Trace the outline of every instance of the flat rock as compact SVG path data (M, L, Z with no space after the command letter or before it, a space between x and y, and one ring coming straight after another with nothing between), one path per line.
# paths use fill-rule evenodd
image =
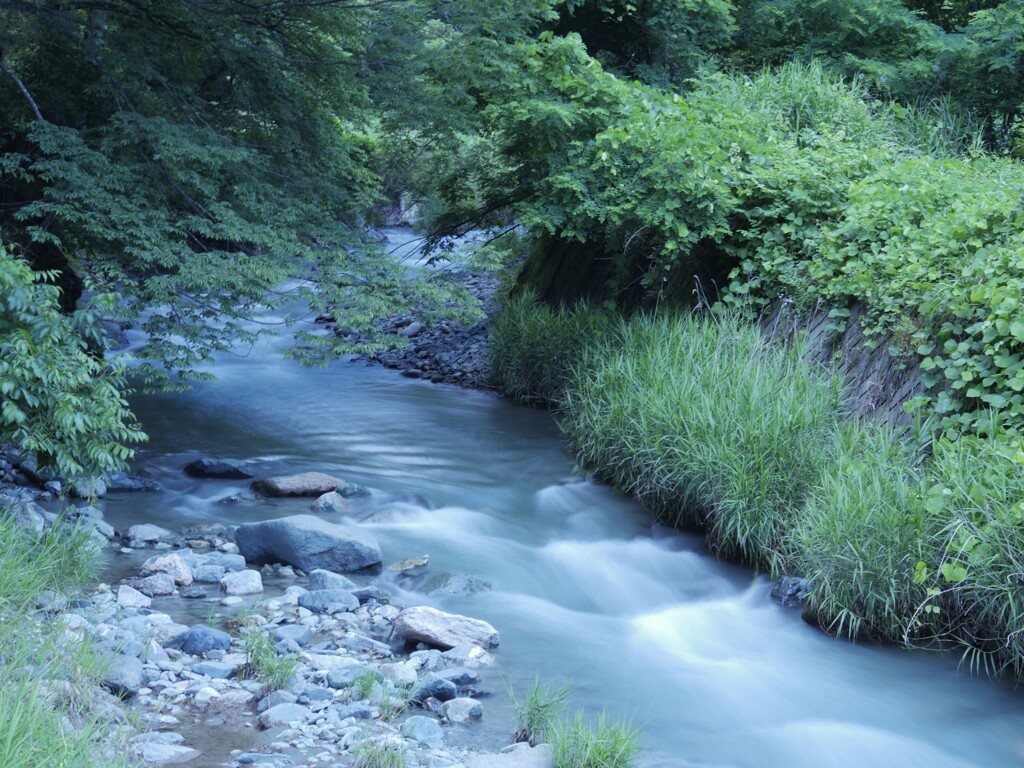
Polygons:
M143 743L136 748L140 757L145 761L146 765L152 766L184 764L200 756L202 752L183 745L155 743Z
M299 596L298 601L299 606L318 614L352 611L356 610L360 604L358 599L350 591L330 589L309 591Z
M302 496L314 496L318 497L335 490L339 485L344 484L342 480L320 472L306 472L293 475L272 477L256 481L253 485L254 489L263 495L273 497Z
M259 727L265 730L277 726L284 726L296 721L304 721L310 711L307 707L294 703L283 703L269 708L258 717Z
M221 579L220 584L223 591L230 595L236 596L256 594L263 592L262 579L260 573L254 570L245 570L226 573Z
M342 512L350 510L351 506L347 500L340 494L335 491L330 491L317 498L311 505L311 510L319 513Z
M203 655L214 650L229 650L231 643L231 636L227 633L202 624L198 624L189 628L183 640L181 648L186 653L193 655Z
M206 661L196 664L192 671L196 674L203 675L215 679L228 679L234 676L237 671L238 665L215 660L213 661Z
M116 600L119 607L126 608L148 608L151 604L151 598L139 591L127 585L121 585L118 589Z
M309 573L309 590L314 591L332 589L337 589L351 591L357 588L356 583L342 575L323 569L316 569Z
M499 634L495 628L484 621L455 614L449 614L427 606L418 606L403 610L396 619L394 625L394 633L410 642L422 642L446 650L462 645L470 644L485 648L496 647L500 641Z
M460 573L445 572L434 576L425 582L421 588L423 593L437 597L463 597L491 589L491 584L483 579Z
M140 572L142 576L148 576L157 573L165 573L171 576L176 584L182 586L189 586L193 581L193 571L180 555L171 553L152 557L145 561Z
M381 562L380 548L376 540L368 534L349 527L333 524L312 515L299 515L239 526L235 535L235 543L245 560L259 565L279 562L291 565L308 572L318 569L340 572L349 572L379 566Z
M272 632L273 637L279 641L286 640L290 640L296 643L300 646L306 645L312 637L313 631L311 627L301 624L285 624L275 628Z
M186 465L184 470L187 475L198 478L223 479L246 479L251 478L255 475L244 462L229 459L201 458Z
M151 544L160 543L168 543L174 541L178 538L177 534L167 529L151 524L141 524L131 526L122 538L127 546L134 548L141 548Z

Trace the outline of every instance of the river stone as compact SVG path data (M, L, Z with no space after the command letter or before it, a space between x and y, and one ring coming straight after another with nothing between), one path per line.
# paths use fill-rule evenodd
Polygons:
M428 567L429 561L429 555L421 555L407 558L401 561L389 565L387 570L397 573L407 573Z
M90 478L79 478L72 483L69 489L72 495L81 498L99 498L105 496L107 492L107 485L104 479L100 477L94 477Z
M180 592L180 596L185 599L193 600L198 599L204 599L209 596L205 589L195 585L189 586L191 587L186 588Z
M367 497L371 495L370 490L365 486L357 483L347 482L343 482L334 490L345 499Z
M351 509L351 505L347 502L343 496L335 491L331 491L322 495L313 502L310 509L315 512L325 513L334 512L344 512Z
M299 496L320 496L335 490L343 481L326 474L317 472L306 472L293 475L268 478L257 481L253 484L254 489L265 496L276 497Z
M453 724L460 724L465 723L473 719L478 719L482 717L483 711L482 705L477 701L471 698L456 698L445 702L441 707L441 713L443 717Z
M107 473L106 480L108 491L134 492L155 491L161 490L159 484L152 480L137 475L133 475L120 471Z
M440 748L444 742L444 732L436 720L425 716L412 716L401 725L400 732L402 736L429 748Z
M132 548L142 548L150 544L171 542L177 539L177 535L171 531L156 525L148 524L132 525L123 538L125 544Z
M491 589L491 584L483 579L461 573L455 573L445 572L432 577L423 585L422 590L425 594L437 597L465 597L483 591Z
M181 647L184 652L191 655L204 655L214 650L229 650L231 643L231 636L225 632L207 626L203 624L197 624L188 629Z
M218 551L214 551L202 556L202 562L205 564L219 566L227 571L240 571L246 569L246 561L243 555Z
M316 569L309 573L309 590L313 591L333 589L351 591L357 588L356 584L345 576L322 569Z
M470 669L482 668L486 668L494 666L496 662L494 656L478 646L468 644L455 647L443 653L444 657L450 661Z
M214 660L212 661L206 661L196 664L192 671L196 674L206 676L215 679L228 679L234 676L238 669L238 665Z
M200 756L202 752L183 745L154 743L141 744L137 749L147 766L168 765L173 765L186 763Z
M116 601L119 607L126 608L148 608L151 604L151 599L139 591L127 585L121 585L118 589Z
M34 502L25 502L14 505L8 514L10 519L16 524L25 529L35 534L41 534L45 527L44 509Z
M144 683L144 671L142 662L136 657L123 654L116 654L111 661L102 678L101 682L109 688L114 694L124 697L129 697L135 695Z
M164 573L170 575L176 584L182 586L189 586L193 581L193 575L192 570L182 557L177 554L166 554L152 557L145 561L141 569L141 575L147 576L157 573Z
M227 569L219 565L208 563L196 567L193 571L193 577L196 582L207 583L219 583L225 574Z
M330 589L310 591L299 596L298 601L299 606L318 614L354 611L359 607L359 599L347 591Z
M253 570L245 570L227 573L221 579L220 584L223 591L230 595L236 596L256 594L263 592L263 586L260 572Z
M304 721L310 711L307 707L293 703L282 703L268 709L259 716L258 721L260 727L265 730L277 726L285 726L295 721Z
M245 560L259 565L280 562L294 566L308 572L318 569L344 572L361 570L381 564L380 546L373 537L359 530L327 522L312 515L298 515L290 517L238 526L234 540Z
M464 667L451 667L436 673L441 677L452 682L457 686L463 687L480 683L480 677L479 673Z
M542 744L532 747L525 743L519 743L506 748L501 754L477 755L466 759L463 764L465 768L554 768L554 759L552 746L548 744Z
M394 633L410 642L422 642L446 650L465 644L470 644L485 648L496 647L500 642L499 634L493 626L484 621L454 614L449 614L427 606L418 606L403 610L396 619L394 625Z
M254 475L244 462L228 459L200 458L186 465L184 470L187 475L198 478L229 479L251 479Z
M448 701L456 698L458 694L456 685L449 680L445 679L434 673L428 673L419 682L411 696L411 701L422 702L430 698L434 698L440 701Z
M272 633L274 638L279 641L290 640L301 646L307 645L312 636L313 632L310 627L302 624L287 624L276 627Z
M176 587L174 579L170 574L159 572L135 581L132 586L137 590L150 597L170 595L174 593Z

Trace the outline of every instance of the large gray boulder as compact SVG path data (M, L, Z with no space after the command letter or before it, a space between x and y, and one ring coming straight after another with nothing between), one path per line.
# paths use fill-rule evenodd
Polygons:
M352 528L330 523L312 515L298 515L284 518L239 526L235 535L235 543L247 562L258 564L286 563L308 572L318 569L340 572L349 572L380 566L381 554L378 543L372 536Z
M253 485L254 489L263 495L272 497L305 496L319 497L336 489L344 481L326 474L317 472L306 472L294 475L273 477L257 481Z
M121 654L117 654L112 658L108 667L102 677L102 682L116 695L127 697L135 695L144 684L143 669L143 664L138 658Z
M499 645L499 634L495 628L484 621L454 614L449 614L427 606L418 606L403 610L396 619L394 625L394 633L410 642L422 642L446 650L462 645L470 644L483 648L490 648Z

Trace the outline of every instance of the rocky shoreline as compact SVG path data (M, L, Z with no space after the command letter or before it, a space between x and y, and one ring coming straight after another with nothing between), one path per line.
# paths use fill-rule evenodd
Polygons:
M103 661L102 690L95 691L96 706L113 722L134 719L146 728L128 739L128 749L139 765L202 765L327 768L358 765L488 768L552 766L551 748L522 744L467 746L490 691L481 685L481 672L497 665L498 631L485 622L423 606L403 607L393 604L386 577L415 577L426 569L426 559L414 558L383 568L379 545L356 525L336 525L313 513L236 526L213 524L173 530L145 523L115 532L98 509L85 503L57 516L19 495L13 502L24 525L84 525L113 555L143 560L136 576L116 585L102 584L84 599L51 594L37 607L56 632L76 645L88 639ZM368 491L317 472L254 483L264 495L309 495L313 512L359 503ZM203 744L219 733L240 743L224 761L195 763L203 754ZM190 623L179 620L187 603L200 600L211 608L209 620ZM459 578L435 584L433 596L467 587ZM273 583L276 594L266 595L264 580Z

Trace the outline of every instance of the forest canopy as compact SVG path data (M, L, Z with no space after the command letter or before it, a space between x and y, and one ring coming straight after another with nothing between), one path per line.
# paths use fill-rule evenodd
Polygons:
M850 233L897 262L906 254L887 239L893 226L871 201L924 174L939 188L950 179L1001 178L1009 201L1018 182L1024 90L1024 1L893 0L393 0L334 2L319 0L0 0L0 277L0 353L15 373L4 374L0 436L50 457L66 473L89 473L122 464L139 433L124 403L125 369L108 352L118 329L133 328L146 334L131 371L136 380L167 387L195 379L211 356L259 332L250 320L264 308L297 293L356 332L373 336L379 319L403 306L429 312L466 312L465 297L451 285L412 278L367 236L404 191L419 199L432 245L473 227L494 226L535 243L553 237L578 241L618 260L620 275L637 275L656 294L714 248L734 265L735 295L764 300L798 285L842 302L855 298L863 283L844 268ZM1018 310L1001 303L1017 278L1018 210L998 201L998 217L973 225L994 192L981 184L962 206L965 229L925 236L946 237L980 259L997 249L991 296L964 299L962 318L932 316L905 332L910 347L924 346L913 334L945 327L946 354L920 353L937 367L980 382L947 395L941 406L954 415L997 404L1016 414L1020 364ZM68 424L44 405L58 383L91 417ZM983 303L1006 329L970 348ZM883 298L891 315L919 298L908 286L892 284ZM941 255L922 269L941 290L961 291L960 283L935 279L954 263ZM299 328L301 348L321 357L345 351ZM922 214L950 203L938 195L920 200ZM62 372L69 360L80 360L81 381Z

